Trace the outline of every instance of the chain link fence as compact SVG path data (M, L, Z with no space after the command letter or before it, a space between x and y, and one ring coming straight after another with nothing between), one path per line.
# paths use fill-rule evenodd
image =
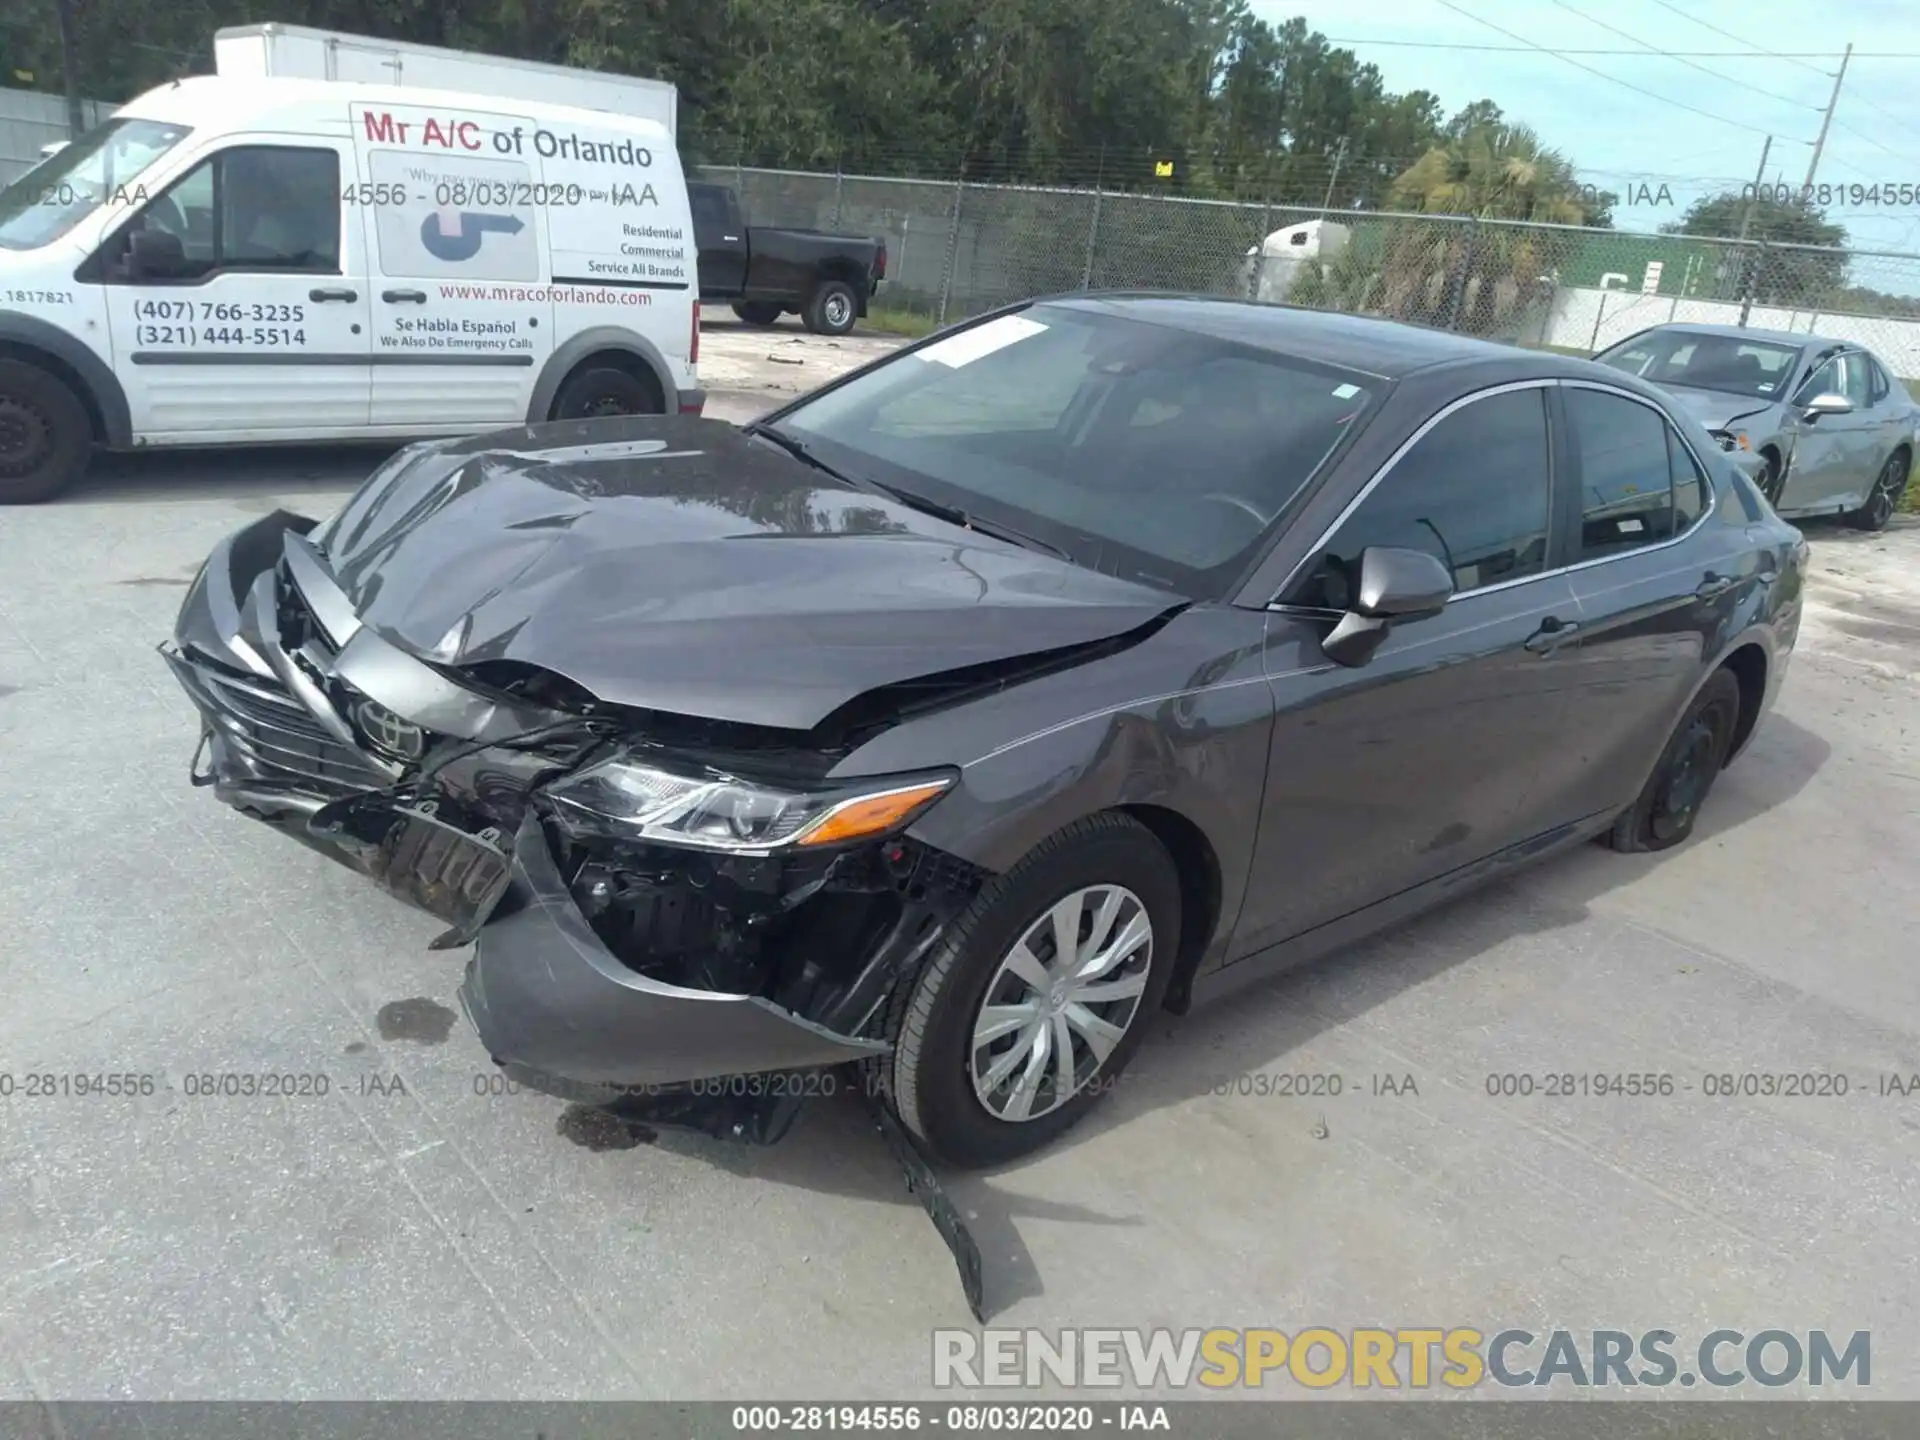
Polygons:
M888 276L877 305L943 325L1035 295L1086 289L1151 289L1247 298L1387 317L1529 346L1587 355L1651 325L1678 321L1817 333L1869 346L1901 376L1920 382L1920 255L1382 212L1326 211L1138 193L832 174L721 166L697 168L700 177L735 186L753 223L871 234L888 244Z

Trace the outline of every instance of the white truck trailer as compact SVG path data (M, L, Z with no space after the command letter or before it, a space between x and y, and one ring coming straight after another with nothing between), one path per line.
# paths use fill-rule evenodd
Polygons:
M281 78L352 81L485 95L496 100L516 99L599 111L655 121L677 138L677 88L669 82L275 23L218 29L214 39L216 73L228 78Z

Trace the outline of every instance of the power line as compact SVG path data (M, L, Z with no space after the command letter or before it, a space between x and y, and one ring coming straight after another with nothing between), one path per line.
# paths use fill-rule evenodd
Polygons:
M1747 46L1759 55L1788 60L1816 73L1827 74L1814 66L1806 65L1796 56L1779 52L1771 52L1754 45L1744 37L1724 30L1691 14L1664 0L1652 0L1656 5L1702 28ZM1836 56L1823 56L1820 58L1836 58Z
M1731 84L1750 94L1762 94L1767 98L1797 109L1821 109L1791 96L1785 96L1776 90L1765 90L1756 84L1738 81L1733 77L1694 63L1685 56L1677 56L1629 31L1622 31L1618 25L1612 25L1581 10L1575 10L1564 0L1553 0L1553 4L1571 15L1577 15L1589 25L1595 25L1604 31L1632 40L1656 56L1670 60L1678 61L1690 69L1697 69L1701 75L1708 75L1725 84Z
M1438 0L1444 7L1497 32L1519 41L1536 51L1554 56L1577 68L1641 95L1714 121L1753 133L1767 135L1767 131L1650 91L1578 61L1567 54L1529 41L1523 36L1473 14L1448 0Z
M1798 108L1817 111L1819 107L1754 86L1749 82L1725 75L1684 57L1662 50L1649 42L1641 42L1631 33L1588 14L1563 0L1551 0L1556 6L1600 28L1641 44L1645 50L1659 56L1673 59L1700 73L1735 86L1748 93L1762 95Z
M1374 37L1326 37L1330 45L1367 46L1498 53L1537 53L1544 48L1536 44L1506 45L1464 42L1419 41ZM1750 61L1769 59L1796 61L1805 58L1840 58L1842 52L1668 51L1660 52L1672 58L1717 58ZM1645 51L1614 48L1566 47L1547 52L1561 56L1576 55L1644 58ZM1920 60L1920 52L1868 52L1855 50L1854 60L1869 59ZM1831 72L1818 71L1816 67L1807 67L1830 78Z

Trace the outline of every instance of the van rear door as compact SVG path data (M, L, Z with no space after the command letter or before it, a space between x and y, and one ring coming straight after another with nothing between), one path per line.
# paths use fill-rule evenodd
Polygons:
M525 422L536 377L553 349L552 307L547 285L551 271L543 209L558 198L546 194L534 121L514 115L357 102L352 108L353 144L374 270L371 423L378 430L399 433L449 432Z
M342 203L342 188L355 163L347 141L310 135L236 133L153 196L135 196L136 209L82 266L77 278L100 283L106 299L116 372L126 392L133 434L165 443L344 438L365 433L370 405L368 266L360 226Z

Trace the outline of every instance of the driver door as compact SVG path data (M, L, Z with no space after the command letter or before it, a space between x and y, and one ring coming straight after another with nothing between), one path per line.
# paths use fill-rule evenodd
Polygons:
M1238 934L1249 951L1277 944L1474 863L1549 827L1531 796L1564 744L1566 670L1553 656L1561 637L1576 634L1578 609L1568 576L1555 565L1554 480L1545 385L1484 392L1442 415L1361 497L1273 608L1267 654L1277 714L1251 881ZM1368 664L1349 669L1327 660L1319 644L1346 606L1360 553L1371 545L1425 549L1449 568L1457 590L1440 616L1394 627Z
M1781 511L1823 508L1851 496L1862 497L1873 478L1873 466L1866 456L1879 429L1870 407L1870 375L1867 357L1859 351L1836 354L1814 371L1792 396L1787 422L1795 429L1793 456L1778 502ZM1807 419L1803 409L1814 397L1831 393L1844 396L1855 408L1850 412Z
M303 137L264 137L217 150L147 202L111 234L82 271L104 287L117 372L126 390L134 436L166 443L345 438L363 432L369 420L371 373L366 251L358 219L342 214L343 177L353 174L349 142Z

